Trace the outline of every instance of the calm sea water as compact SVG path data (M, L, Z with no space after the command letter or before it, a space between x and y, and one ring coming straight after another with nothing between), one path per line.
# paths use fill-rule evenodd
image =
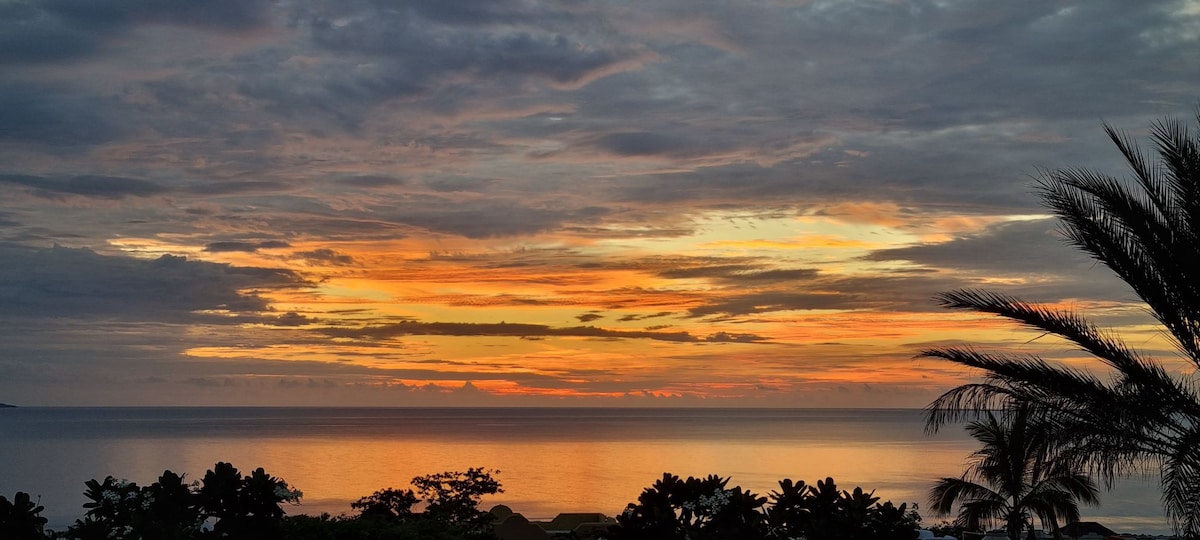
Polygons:
M861 486L888 501L925 503L927 491L938 477L961 475L963 460L977 445L957 427L933 436L925 436L920 410L746 409L402 409L345 408L0 408L0 495L25 491L40 497L52 526L60 529L82 515L84 481L109 475L147 485L167 468L197 480L218 461L228 461L246 473L259 466L305 492L300 505L288 508L289 514L349 513L349 502L385 487L406 487L413 476L478 467L497 469L505 492L484 501L484 507L503 503L533 519L569 511L599 511L614 516L666 471L682 476L716 474L733 477L730 483L767 495L783 477L813 482L832 476L843 490ZM1127 480L1105 495L1101 508L1084 508L1084 518L1099 521L1119 531L1166 532L1155 481ZM926 523L940 521L924 512Z

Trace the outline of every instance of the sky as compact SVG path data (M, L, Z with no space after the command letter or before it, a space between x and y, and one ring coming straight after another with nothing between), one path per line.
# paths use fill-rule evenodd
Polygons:
M1031 351L1082 369L1102 369L1068 346L988 317L940 309L936 292L980 286L1088 313L1171 366L1175 355L1125 284L1066 244L1032 188L1040 173L1057 168L1087 167L1123 176L1126 169L1101 127L1106 122L1143 141L1151 122L1167 116L1191 118L1200 99L1200 1L797 0L327 1L7 0L0 2L0 402L45 405L683 406L917 407L980 374L916 354L924 348L967 342L988 350Z

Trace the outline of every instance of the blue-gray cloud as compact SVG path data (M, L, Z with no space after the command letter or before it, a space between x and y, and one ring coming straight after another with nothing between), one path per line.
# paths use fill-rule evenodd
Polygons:
M261 249L276 249L290 247L290 244L284 241L274 240L269 240L265 241L254 242L236 241L225 241L211 242L206 245L204 250L208 252L239 252L254 253Z
M165 322L220 322L222 318L203 315L206 310L222 310L253 315L269 310L270 306L260 297L242 290L303 287L308 284L299 276L288 270L269 268L242 267L188 260L184 257L166 255L150 260L98 254L90 250L55 247L51 249L33 249L18 247L0 247L0 258L6 262L0 266L0 317L11 319L54 317L101 320L106 319Z
M6 175L0 174L0 184L20 185L30 188L35 195L46 198L60 198L65 195L71 195L109 199L121 199L127 197L146 197L163 194L169 190L156 183L136 178L112 176L88 175L57 179L46 178L28 175L10 174Z
M378 340L413 335L476 336L495 336L529 338L562 337L583 337L613 339L644 339L660 341L692 343L709 342L719 343L736 342L753 342L764 341L764 337L748 333L737 333L719 332L706 336L697 336L684 332L664 332L608 329L591 326L558 327L536 324L503 323L463 323L406 321L397 323L359 328L327 328L320 331L330 336L347 339Z
M239 32L259 27L267 22L267 2L255 0L214 0L202 2L167 2L156 0L117 0L102 2L91 2L84 0L61 0L31 1L15 0L0 5L0 64L29 64L72 60L92 54L107 46L113 36L144 24L164 24L223 32Z
M115 119L126 107L109 97L96 95L84 90L72 89L59 84L49 84L11 81L0 75L0 143L17 144L32 144L36 150L56 151L60 147L98 144L115 140L127 131Z
M348 266L357 263L352 256L340 253L332 249L325 248L315 249L316 250L294 252L291 256L293 258L316 264L330 264L340 266Z

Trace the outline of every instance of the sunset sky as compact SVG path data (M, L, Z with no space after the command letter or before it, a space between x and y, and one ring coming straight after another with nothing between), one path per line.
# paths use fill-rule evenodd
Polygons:
M1153 119L1191 115L1200 99L1200 1L697 0L535 2L526 0L305 1L18 0L0 2L0 402L28 405L240 405L919 406L977 373L913 355L928 345L964 342L1036 352L1084 367L1095 367L1067 346L986 317L941 310L931 298L938 290L983 286L1086 311L1125 333L1133 346L1165 359L1173 355L1128 288L1064 243L1030 187L1041 169L1082 166L1126 174L1101 122L1143 139Z

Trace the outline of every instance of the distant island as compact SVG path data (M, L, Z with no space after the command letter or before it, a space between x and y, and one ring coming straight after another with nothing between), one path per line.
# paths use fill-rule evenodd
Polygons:
M0 403L0 408L15 408L18 406L9 404L4 403Z

